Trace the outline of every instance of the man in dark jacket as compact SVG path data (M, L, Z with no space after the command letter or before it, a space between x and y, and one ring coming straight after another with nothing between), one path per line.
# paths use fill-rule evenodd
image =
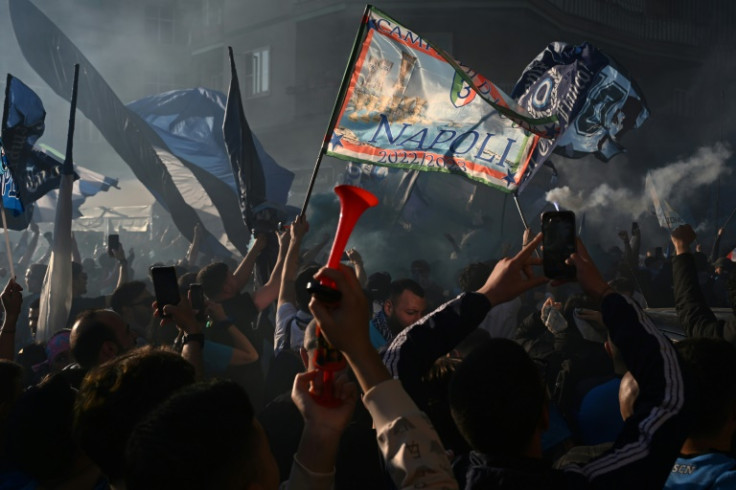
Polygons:
M627 420L613 448L582 466L574 465L553 471L542 459L541 435L549 423L548 402L544 386L533 362L518 344L502 339L492 339L470 355L458 369L450 387L450 402L453 416L460 430L475 451L456 464L456 473L461 488L538 489L639 488L662 488L686 434L689 421L685 403L687 391L674 348L648 319L634 302L614 292L602 278L580 241L577 252L569 257L568 264L576 266L578 282L589 296L601 299L603 321L640 388L634 413ZM504 259L502 269L517 268L504 284L497 284L502 271L494 271L487 283L494 285L491 305L514 297L514 281L525 275L529 278L533 261L530 250L510 260Z
M688 337L701 337L722 338L736 345L736 317L731 316L727 321L719 320L711 310L698 281L698 273L694 256L690 250L690 246L696 240L696 235L690 225L681 225L671 232L671 239L675 249L675 255L672 260L674 285L675 305L680 322ZM733 301L733 293L729 294Z

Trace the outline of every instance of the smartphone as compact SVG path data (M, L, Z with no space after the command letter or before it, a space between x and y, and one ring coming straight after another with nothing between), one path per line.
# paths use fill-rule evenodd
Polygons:
M200 321L205 321L205 305L203 289L201 284L197 283L192 283L189 287L189 296L191 304L192 309L197 311L195 317Z
M120 245L119 236L118 234L109 234L108 237L107 241L108 249L108 253L111 257L112 256L114 255L114 251L118 249Z
M181 301L175 268L172 266L153 266L150 270L160 317L165 317L162 310L165 305L170 304L176 305Z
M205 308L204 299L204 295L202 285L198 283L192 283L189 287L189 296L191 304L192 309L197 310L201 310Z
M556 280L573 280L576 276L576 271L574 266L566 264L565 260L576 251L575 220L575 214L570 211L543 212L542 219L543 247L543 266L545 277Z

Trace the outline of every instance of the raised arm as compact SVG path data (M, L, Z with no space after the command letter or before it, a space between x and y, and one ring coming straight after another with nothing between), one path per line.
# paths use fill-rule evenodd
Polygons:
M635 268L638 268L639 262L639 257L641 246L641 230L637 222L633 222L632 225L631 237L629 242L630 244L632 261Z
M681 225L671 232L671 238L676 254L672 259L675 305L679 320L688 337L701 337L724 338L732 342L736 341L736 333L723 322L719 322L708 305L699 283L694 256L690 251L691 244L695 241L696 235L690 225Z
M181 356L194 366L197 379L202 379L204 375L204 360L203 356L204 350L204 323L197 320L191 306L190 299L188 298L182 298L178 305L164 305L163 311L167 318L161 318L161 326L170 321L173 321L178 329L183 333ZM154 302L153 307L156 315L158 305Z
M210 301L206 301L207 314L214 323L213 328L225 327L234 348L231 364L236 365L243 365L258 361L259 357L258 352L247 337L240 331L230 318L228 318L221 304Z
M630 240L627 231L622 230L617 233L622 242L624 249L623 257L627 264L629 268L633 271L637 267L638 257L635 261L630 243Z
M296 219L289 230L291 236L284 262L278 300L278 307L285 303L295 304L296 300L295 281L299 267L299 255L302 241L309 228L306 218L300 215Z
M361 286L365 287L367 283L367 275L364 266L362 257L358 251L354 247L346 251L347 256L356 273L356 275Z
M384 353L383 359L392 377L400 379L408 393L422 406L425 401L425 395L420 383L421 378L438 358L448 353L483 321L492 306L511 300L525 291L546 282L545 277L535 277L530 266L539 263L541 259L532 257L533 250L541 243L542 235L540 234L530 242L514 258L505 258L496 266L484 285L476 292L463 294L443 305L403 331L395 338ZM506 278L511 273L519 276L518 283L510 284Z
M635 302L614 292L602 278L589 256L582 242L578 241L578 251L567 260L576 267L578 281L588 295L602 300L602 315L612 341L618 347L629 370L637 381L640 390L633 415L627 419L623 429L611 450L576 471L580 471L591 484L591 488L621 488L635 481L638 488L662 488L672 468L673 463L685 438L688 427L685 410L686 388L674 347L639 308Z
M118 279L115 288L119 287L123 284L129 281L129 271L128 264L125 253L122 243L119 243L117 248L113 252L115 258L118 262Z
M253 302L259 311L262 311L278 298L281 282L284 261L286 253L289 247L290 238L290 234L285 232L278 233L279 247L278 257L268 281L264 285L254 292L252 296Z
M0 297L5 314L0 332L0 359L13 360L15 356L15 344L16 324L20 313L22 302L22 287L17 284L13 278L10 278Z
M188 267L191 267L195 265L196 261L201 245L203 233L198 221L195 225L193 232L193 239L190 245L187 250L186 257L185 257Z
M234 272L234 276L236 280L237 289L238 291L242 290L248 282L252 274L257 259L260 254L265 248L268 242L268 236L264 234L259 234L255 239L251 248L242 260Z
M373 417L380 449L389 467L389 472L397 489L424 488L434 489L443 488L453 489L458 487L436 431L397 381L393 380L370 341L368 326L370 310L369 302L362 290L353 270L341 264L340 271L324 268L314 277L332 279L343 296L338 306L324 304L313 298L309 306L327 339L344 354L365 394L363 402Z

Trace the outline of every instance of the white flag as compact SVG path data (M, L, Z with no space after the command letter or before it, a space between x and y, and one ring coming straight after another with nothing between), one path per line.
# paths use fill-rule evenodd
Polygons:
M57 331L66 326L70 310L72 298L72 239L71 235L73 175L62 174L60 181L56 212L56 220L54 225L53 246L50 262L46 273L40 298L39 320L36 338L40 341L45 341Z
M657 218L660 226L669 230L676 228L678 226L686 224L682 217L675 211L666 200L660 198L660 197L655 184L650 172L648 172L646 178L645 185L647 190L650 195L653 202Z

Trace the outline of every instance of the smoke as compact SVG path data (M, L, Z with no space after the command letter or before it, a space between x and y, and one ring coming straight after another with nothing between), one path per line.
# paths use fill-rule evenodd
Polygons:
M585 213L599 209L607 209L615 204L616 208L629 214L636 218L643 212L642 205L642 199L627 188L621 188L615 189L604 183L595 188L589 194L586 190L574 191L567 186L550 190L546 195L546 200L551 203L556 203L564 208L572 210L579 214Z
M702 186L711 184L720 178L731 173L731 169L725 165L732 153L729 145L720 142L710 147L702 147L690 158L651 171L652 178L656 184L661 196L674 204L685 201L699 192Z
M602 183L591 189L585 189L584 174L576 181L582 187L574 190L568 185L550 190L546 195L546 200L551 203L556 203L579 214L586 213L586 219L602 223L625 220L638 220L653 209L651 197L645 191L645 177L639 177L632 185L615 187L607 183ZM701 147L690 157L651 170L650 174L660 198L668 202L677 211L682 212L689 209L689 202L702 193L704 187L731 173L731 169L726 165L733 152L729 145L720 142L711 146ZM698 228L702 229L708 225L699 220Z

